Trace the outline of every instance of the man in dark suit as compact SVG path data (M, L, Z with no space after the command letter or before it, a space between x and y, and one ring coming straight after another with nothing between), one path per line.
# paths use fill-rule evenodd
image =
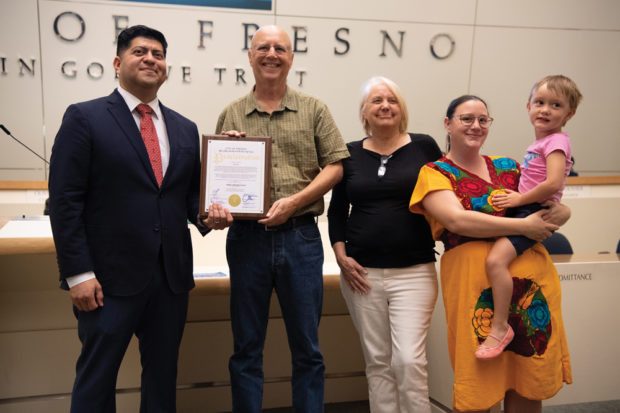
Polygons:
M161 104L156 95L166 78L166 41L162 33L144 26L132 26L119 34L114 65L120 85L110 96L68 106L52 150L49 182L51 223L56 247L62 288L70 289L82 350L77 365L71 407L71 412L114 412L117 372L133 333L139 338L142 365L141 412L174 412L176 408L176 385L178 350L186 319L189 290L194 286L191 242L187 219L197 224L200 172L198 129L194 123ZM232 221L230 212L214 204L202 230L203 235L210 229L222 229Z

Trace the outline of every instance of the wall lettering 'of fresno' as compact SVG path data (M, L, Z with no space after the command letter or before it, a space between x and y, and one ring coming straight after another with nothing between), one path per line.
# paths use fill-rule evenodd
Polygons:
M58 39L67 43L79 43L87 29L87 23L81 15L72 11L66 11L56 16L53 23L53 30ZM381 48L377 52L377 57L384 58L390 56L401 58L406 40L406 31L398 31L392 34L386 30L379 30L378 35L381 39ZM438 33L429 40L429 52L434 59L443 60L449 58L454 51L456 44L451 35L446 33ZM350 29L346 27L339 27L334 32L334 43L332 47L333 56L345 56L351 51ZM308 53L308 38L310 32L307 26L291 26L292 34L291 39L294 52L298 54ZM197 49L206 49L208 40L212 38L215 25L212 20L198 20ZM88 78L94 80L100 79L106 75L103 63L95 61L85 64L85 71ZM59 68L63 76L68 79L75 79L78 74L78 62L74 59L68 59L63 61ZM255 23L245 23L241 23L244 34L241 50L245 52L249 49L250 43L253 35L260 26ZM36 59L25 60L20 57L17 61L18 72L20 76L30 75L34 77ZM125 15L113 15L114 27L114 42L119 32L129 26L129 18ZM176 70L169 65L169 77L178 70L180 78L183 83L190 83L192 79L191 66L181 66ZM214 77L218 84L222 84L224 76L228 74L228 69L222 65L213 67ZM233 68L232 73L236 84L246 84L245 69L241 68ZM62 28L63 20L72 20L68 22L78 27L77 32L65 33ZM9 73L7 58L0 56L0 73L4 75ZM297 85L302 86L306 70L296 70ZM111 76L117 76L112 71Z

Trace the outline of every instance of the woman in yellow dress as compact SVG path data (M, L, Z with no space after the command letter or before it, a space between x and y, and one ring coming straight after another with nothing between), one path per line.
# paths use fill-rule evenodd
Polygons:
M449 150L445 157L422 167L410 204L411 211L424 214L430 223L434 238L444 243L445 251L441 260L440 278L448 328L447 333L449 352L454 373L453 404L456 411L486 411L503 399L506 413L527 412L541 412L542 400L552 397L564 384L572 382L569 356L561 313L561 289L557 272L544 247L539 243L514 260L510 267L514 287L510 310L509 323L516 335L499 357L489 360L478 360L473 353L489 334L493 313L491 287L485 271L486 257L496 237L512 234L523 235L540 241L548 236L569 218L570 212L566 207L550 203L550 208L521 219L505 218L505 211L490 204L492 196L505 188L516 190L521 166L511 158L482 156L480 152L492 121L485 102L476 96L464 95L450 103L444 122L448 135Z

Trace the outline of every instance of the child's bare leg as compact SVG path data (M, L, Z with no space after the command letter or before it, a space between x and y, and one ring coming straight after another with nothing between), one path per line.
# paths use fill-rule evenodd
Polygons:
M512 297L513 287L513 283L511 275L508 268L510 264L517 256L516 250L511 243L505 236L495 242L487 257L486 264L486 271L491 283L494 306L494 312L491 331L492 335L500 338L504 337L509 327L508 322L509 308ZM485 340L484 345L488 347L493 347L498 344L498 340L490 336Z

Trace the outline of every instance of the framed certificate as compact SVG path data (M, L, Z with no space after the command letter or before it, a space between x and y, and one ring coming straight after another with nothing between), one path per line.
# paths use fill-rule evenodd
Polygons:
M222 135L202 135L202 164L200 202L200 217L205 218L208 214L208 207L215 202L219 203L229 210L235 219L259 219L265 217L270 207L271 161L271 137L234 137Z

